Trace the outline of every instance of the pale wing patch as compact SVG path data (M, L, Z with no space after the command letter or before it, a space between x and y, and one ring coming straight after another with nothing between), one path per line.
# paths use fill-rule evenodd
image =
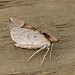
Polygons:
M27 37L28 34L26 33L31 30L27 29L17 27L14 27L16 28L13 28L11 32L11 36L13 40L14 41L19 44L26 44L29 43L27 44L31 43Z
M28 37L33 44L40 44L44 42L44 41L48 41L40 34L35 32L30 34L29 33Z
M13 28L11 32L11 36L14 41L19 44L32 44L37 45L47 41L47 39L42 35L36 31L34 31L30 29L22 28L16 27L14 28Z

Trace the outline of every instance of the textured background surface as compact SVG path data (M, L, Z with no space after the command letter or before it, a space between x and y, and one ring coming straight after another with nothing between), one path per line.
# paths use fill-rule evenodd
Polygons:
M75 75L75 0L0 0L0 75L4 74L5 75L12 75L10 74L17 75L36 75ZM26 62L29 57L35 52L35 50L31 50L16 48L13 43L15 43L11 40L8 27L8 20L10 17L15 18L16 18L20 19L33 26L39 30L43 31L44 32L50 33L55 36L61 40L59 43L54 44L52 55L52 61L49 61L49 54L48 54L42 67L39 66L44 55L46 51L44 50L42 51L38 54L28 63ZM63 39L65 40L62 40Z

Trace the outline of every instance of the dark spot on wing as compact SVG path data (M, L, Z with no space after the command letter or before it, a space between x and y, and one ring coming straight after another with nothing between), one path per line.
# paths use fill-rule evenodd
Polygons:
M30 29L36 31L34 30L38 30L37 29L31 26L26 23L20 28L25 28Z
M35 35L34 37L36 37Z
M27 23L23 23L25 24L20 28L29 28L29 25Z
M50 39L50 35L49 35L46 33L42 33L48 41Z
M32 27L32 28L34 31L37 30L36 28Z
M46 33L41 33L46 37L50 37L51 36Z

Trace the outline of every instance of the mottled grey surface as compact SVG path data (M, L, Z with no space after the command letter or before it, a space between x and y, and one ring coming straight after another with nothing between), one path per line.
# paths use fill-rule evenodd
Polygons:
M30 74L37 75L75 75L75 0L0 0L0 75L4 74L5 75L26 75ZM16 18L20 19L33 26L39 30L43 31L44 32L50 33L55 36L61 40L59 43L54 44L52 55L52 61L49 60L49 54L48 54L42 67L40 67L40 64L44 54L45 54L46 51L44 50L42 51L38 54L28 63L26 62L31 55L35 52L35 50L31 50L25 49L16 48L14 45L14 43L11 39L9 32L8 25L8 20L10 17L15 18Z

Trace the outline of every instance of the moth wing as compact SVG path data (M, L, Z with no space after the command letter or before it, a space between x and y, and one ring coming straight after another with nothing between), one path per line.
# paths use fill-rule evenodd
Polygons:
M25 23L22 21L17 19L9 18L9 26L10 30L13 28L18 27L22 27Z
M29 28L29 29L33 28L33 27L27 24L22 21L17 19L9 18L9 26L10 30L13 28L18 27L25 28Z
M48 40L41 34L37 31L36 31L29 29L16 27L14 28L13 28L11 32L11 36L14 41L19 44L34 44L35 45L42 44L46 41Z

